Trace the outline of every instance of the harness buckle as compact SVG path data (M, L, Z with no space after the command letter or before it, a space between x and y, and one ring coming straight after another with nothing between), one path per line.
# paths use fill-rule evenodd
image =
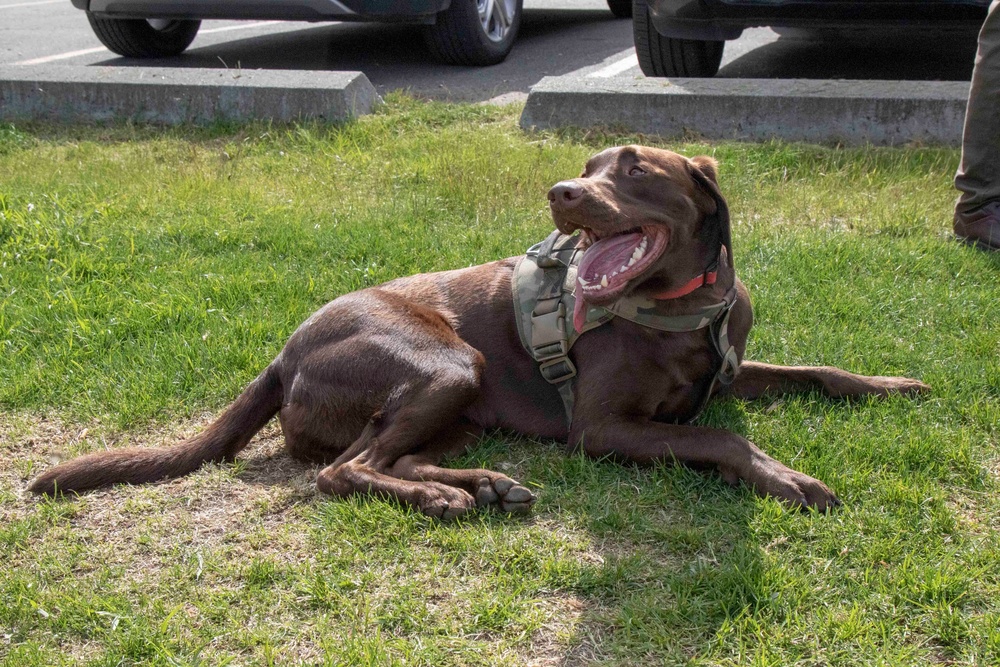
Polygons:
M539 365L539 369L544 379L551 384L559 384L568 380L576 376L577 372L575 366L568 357L563 356L544 362Z
M532 349L535 360L541 362L559 358L565 356L568 351L568 346L567 341L563 340L535 347Z
M536 265L540 268L566 268L570 265L579 237L563 235L556 229L543 241L533 246L527 252L536 258ZM563 257L566 253L569 257Z
M569 348L566 324L566 305L557 299L539 301L532 316L532 354L536 361L540 362L547 361L563 357L568 353ZM551 311L539 313L538 311L547 309L555 306Z

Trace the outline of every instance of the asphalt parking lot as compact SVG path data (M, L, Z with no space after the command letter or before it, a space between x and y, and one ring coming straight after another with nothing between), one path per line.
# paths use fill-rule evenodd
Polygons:
M400 88L422 97L460 101L515 101L525 99L530 87L546 76L577 75L594 79L634 79L641 76L633 54L631 21L614 19L603 0L526 0L521 35L507 61L491 68L446 67L431 60L416 29L410 26L374 24L206 21L192 47L178 58L139 61L121 58L106 50L92 33L84 15L66 0L0 0L0 65L124 66L249 69L339 70L362 71L381 94ZM768 29L752 29L727 46L719 77L742 79L776 78L968 81L975 51L974 32L925 35L905 33L845 35L788 32L779 35Z
M757 140L775 138L797 141L858 144L959 143L976 44L975 30L831 32L752 29L728 44L716 79L646 79L639 70L632 39L632 21L615 18L602 0L526 0L519 40L505 63L485 68L446 66L432 60L416 26L389 24L206 21L191 47L178 57L155 59L122 59L101 46L82 13L65 0L0 0L0 104L7 119L101 120L120 116L159 122L199 122L208 118L338 118L366 112L377 97L399 89L421 98L484 103L526 102L520 123L526 128L614 126L632 131L669 137L696 135L709 139ZM366 91L360 98L340 87L341 105L324 102L326 80L343 72L360 72L355 83ZM232 101L232 86L243 88L239 104Z

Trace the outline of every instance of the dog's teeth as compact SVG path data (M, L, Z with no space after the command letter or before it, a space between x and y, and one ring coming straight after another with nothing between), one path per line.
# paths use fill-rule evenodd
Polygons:
M608 281L606 273L605 275L602 275L601 283L601 287L607 287L608 285Z
M581 276L578 276L578 281L581 286L585 288L590 284Z
M643 237L639 247L643 249L644 251L647 246L648 238L648 237L644 236Z
M635 257L631 257L628 263L627 267L630 267L634 265L636 261Z
M632 255L632 259L637 261L643 257L644 253L644 249L640 246L635 249Z
M631 264L629 265L624 265L620 267L620 272L624 273L625 272L629 269L628 268Z
M616 271L611 274L611 276L612 278L618 275L618 273L620 272Z

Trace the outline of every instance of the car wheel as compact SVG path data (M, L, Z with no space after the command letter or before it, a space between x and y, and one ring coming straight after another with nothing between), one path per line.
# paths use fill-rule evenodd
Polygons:
M665 37L658 33L650 18L647 0L634 0L633 11L633 27L635 47L640 67L645 75L657 77L712 77L718 72L724 48L725 42L713 40L694 40Z
M624 19L625 18L631 18L633 15L633 5L632 0L607 0L607 5L615 17Z
M425 27L425 41L436 58L446 63L479 66L497 64L505 59L512 47L520 26L523 0L452 0L450 7L438 14L435 24Z
M107 18L87 11L87 16L93 30L99 39L108 49L122 56L142 58L173 56L181 53L192 43L202 22L195 20L142 19Z

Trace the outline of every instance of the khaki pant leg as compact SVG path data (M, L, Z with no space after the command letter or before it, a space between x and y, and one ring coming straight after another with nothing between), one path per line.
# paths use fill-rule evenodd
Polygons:
M955 178L955 187L962 193L956 205L956 215L962 215L975 210L992 201L1000 201L1000 0L994 0L989 8L987 17L980 31L978 49L972 78L963 134L961 162Z

